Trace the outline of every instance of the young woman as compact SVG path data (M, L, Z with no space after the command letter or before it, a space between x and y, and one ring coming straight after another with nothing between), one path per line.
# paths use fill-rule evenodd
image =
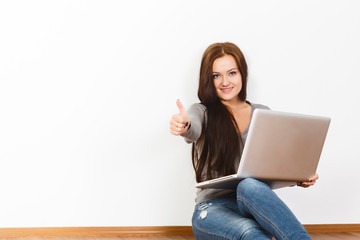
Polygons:
M235 173L239 163L242 151L246 138L253 111L257 108L269 108L265 106L252 103L246 100L247 71L247 64L241 51L236 45L227 42L211 44L205 51L201 63L198 94L201 103L193 104L187 112L178 99L177 104L180 112L172 116L170 123L170 132L175 135L181 135L189 143L193 143L192 159L197 182ZM266 184L251 178L241 180L236 189L197 189L196 205L192 220L193 232L197 240L204 239L208 240L217 239L271 239L273 235L278 239L310 239L309 235L291 211ZM306 187L313 185L318 178L317 174L308 182L299 183L299 186Z

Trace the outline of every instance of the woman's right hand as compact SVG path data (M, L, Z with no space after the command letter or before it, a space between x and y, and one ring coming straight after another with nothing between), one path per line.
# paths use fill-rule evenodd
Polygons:
M317 182L315 181L319 179L319 176L316 172L315 175L309 179L309 181L298 183L298 186L305 188L312 186Z
M190 125L190 120L189 116L187 112L180 101L181 100L177 100L176 103L179 110L179 113L172 116L172 118L170 121L170 133L177 136L182 134L186 132L188 129Z

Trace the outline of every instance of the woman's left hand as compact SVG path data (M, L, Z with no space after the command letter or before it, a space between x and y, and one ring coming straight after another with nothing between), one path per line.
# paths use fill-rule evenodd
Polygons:
M317 182L315 181L319 179L319 175L316 173L314 176L309 179L309 181L298 183L298 186L305 188L307 188L315 184Z

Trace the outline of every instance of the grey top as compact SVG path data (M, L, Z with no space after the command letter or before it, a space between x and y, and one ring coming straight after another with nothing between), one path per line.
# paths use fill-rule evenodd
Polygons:
M206 107L199 103L195 103L189 108L188 112L191 122L191 128L187 132L182 135L187 143L196 143L200 136L201 135L203 123L206 122L207 115L206 114ZM198 204L199 203L213 199L218 197L235 191L235 189L222 189L198 188L197 190L195 202ZM268 107L260 104L253 104L248 102L252 108L251 118L255 109L258 108L265 109L269 109ZM246 130L240 135L244 143L245 143L248 132L249 125ZM235 169L237 169L241 158L241 154L239 154L239 158L235 160L234 165L235 163ZM242 146L240 146L240 152L242 152ZM215 173L215 177L220 177ZM205 175L203 172L204 179L205 181ZM250 126L251 120L249 124Z

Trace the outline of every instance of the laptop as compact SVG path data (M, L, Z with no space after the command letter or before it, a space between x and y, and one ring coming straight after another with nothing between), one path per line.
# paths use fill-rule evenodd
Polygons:
M330 118L262 109L255 109L252 118L237 173L235 174L222 177L202 182L196 184L196 188L218 188L222 189L231 188L236 188L237 184L243 179L249 177L261 180L266 183L273 189L295 185L300 182L307 181L315 174L330 123Z

